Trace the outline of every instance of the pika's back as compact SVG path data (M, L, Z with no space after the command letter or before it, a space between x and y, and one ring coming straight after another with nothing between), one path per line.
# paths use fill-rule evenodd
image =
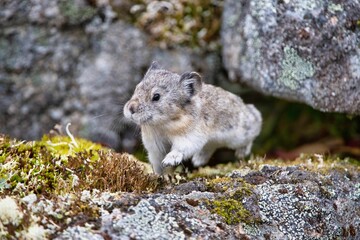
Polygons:
M252 113L249 111L248 106L244 103L240 97L221 88L208 84L203 84L203 88L199 95L201 102L202 107L201 110L201 117L206 125L206 126L221 129L230 129L234 127L245 119L251 118Z

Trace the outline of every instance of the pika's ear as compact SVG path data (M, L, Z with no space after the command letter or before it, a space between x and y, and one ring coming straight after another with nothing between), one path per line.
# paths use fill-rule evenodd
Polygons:
M154 70L161 69L161 68L157 61L153 61L151 65L145 74L143 79L145 79L147 75L148 75L150 71Z
M157 61L153 61L150 67L149 66L149 70L152 69L153 70L157 69L161 69L161 68L158 62Z
M202 82L201 76L198 73L194 72L185 72L187 73L183 73L180 78L180 83L181 85L190 96L192 96L196 94L201 90Z

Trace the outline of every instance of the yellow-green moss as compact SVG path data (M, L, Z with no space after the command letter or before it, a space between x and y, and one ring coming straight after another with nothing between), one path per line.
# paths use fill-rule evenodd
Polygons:
M253 186L245 181L241 178L219 177L218 178L208 179L206 183L207 186L209 191L216 192L228 192L228 194L232 197L236 195L242 197L251 195L253 187Z
M231 178L227 177L219 177L217 178L216 178L208 180L207 185L208 189L211 191L218 192L222 192L226 191L230 187L233 185L231 180L232 180Z
M159 182L158 176L146 173L143 165L138 162L136 158L128 154L120 154L83 139L75 138L68 132L68 136L44 136L41 141L19 141L0 134L0 201L11 201L14 210L18 208L22 218L17 222L13 219L17 217L12 210L4 215L4 208L0 209L5 218L12 221L0 221L0 239L14 237L18 239L28 239L34 229L41 231L43 238L53 238L54 229L63 228L78 222L95 223L100 214L99 208L91 199L98 198L100 191L116 192L121 191L134 191L139 192L155 190L158 186ZM35 199L30 204L27 199ZM31 204L40 204L34 208Z
M351 170L354 172L360 171L360 164L359 160L348 158L343 159L337 156L320 154L302 154L294 160L274 159L268 159L260 157L251 157L248 161L240 163L239 168L249 168L253 170L261 170L265 166L287 167L288 166L299 166L301 169L313 172L317 172L325 175L329 173L329 171L335 170L340 171L347 171Z
M237 162L228 162L230 163L222 164L217 164L216 167L206 166L200 168L193 171L189 173L187 177L191 180L191 179L202 178L212 179L215 177L222 177L231 172L235 170L239 170L239 163Z
M74 138L67 129L68 136L44 136L41 141L20 141L0 135L0 202L7 198L14 203L13 209L18 208L22 215L20 221L10 220L18 217L11 211L8 215L9 222L0 221L0 238L28 239L34 229L41 231L41 238L52 239L56 233L55 229L64 229L69 226L80 223L88 223L96 229L101 211L93 199L103 199L103 191L113 192L122 191L151 191L156 189L159 182L157 176L145 172L144 166L137 161L134 157L128 154L120 154L83 139Z
M119 154L91 142L85 140L59 136L53 137L46 136L40 141L31 141L31 142L12 140L4 136L0 136L0 196L3 194L16 194L25 195L31 193L50 195L84 190L96 188L100 190L117 191L149 191L154 190L157 186L158 180L155 175L145 173L144 167L133 156L126 154Z
M220 177L208 180L207 181L208 191L219 193L223 193L222 198L211 201L207 201L207 205L212 213L215 213L223 217L224 221L228 224L236 224L241 222L250 223L254 222L256 220L247 209L243 206L242 201L245 197L250 197L253 193L253 186L245 181L241 178Z
M98 158L98 154L96 154L96 151L101 150L107 150L107 149L99 144L94 143L85 139L80 138L76 138L75 142L68 136L55 136L49 137L48 135L44 135L42 139L37 143L39 144L43 144L50 151L57 156L73 156L77 153L79 153L83 151L91 151L95 152L94 155L94 159L92 160L97 160Z
M248 210L244 208L243 204L239 201L232 199L224 199L220 200L215 200L210 203L213 207L212 212L218 214L218 215L223 217L225 222L228 224L236 224L242 222L252 222L251 214Z

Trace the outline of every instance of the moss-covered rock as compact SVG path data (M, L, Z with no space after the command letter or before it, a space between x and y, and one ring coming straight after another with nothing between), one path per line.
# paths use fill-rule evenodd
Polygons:
M250 212L246 209L244 208L243 204L239 201L232 199L225 199L221 200L215 200L210 204L213 205L213 212L223 217L225 222L228 224L237 224L241 222L248 222L251 217L251 216Z
M154 239L163 236L176 239L197 238L272 238L277 239L287 236L299 239L350 238L356 239L359 233L356 227L360 221L360 212L358 211L360 171L359 166L351 163L350 159L340 159L319 154L302 156L293 161L273 160L257 157L251 158L247 161L219 166L200 169L188 176L176 177L177 182L159 186L159 180L156 176L146 173L142 165L128 154L119 154L87 141L75 138L70 133L68 137L54 136L45 136L42 141L32 142L13 140L4 136L0 137L1 174L0 209L0 238L11 239L30 239L34 236L63 239L76 238L131 237L145 239Z
M132 21L140 28L148 32L155 44L164 47L172 47L178 45L182 45L189 46L193 48L219 49L219 34L221 19L222 7L223 3L221 1L203 0L192 1L188 0L180 1L141 1L130 1L129 11L132 16ZM116 0L112 5L114 9L118 14L120 18L123 18L124 5L116 6Z
M3 193L21 194L22 195L33 193L49 195L80 191L95 188L100 190L119 191L146 191L155 189L157 185L157 178L149 174L145 173L145 169L143 165L137 162L135 158L127 154L119 154L83 139L75 139L71 137L66 137L56 136L54 137L44 136L42 141L35 141L29 142L12 140L4 136L0 136L0 191Z
M147 192L154 191L159 185L159 180L157 176L146 173L145 166L129 154L120 154L84 139L74 138L70 132L69 136L44 136L41 141L21 141L0 135L0 238L6 238L35 239L31 236L41 237L36 239L41 239L56 235L55 232L74 224L83 223L91 224L93 229L100 215L99 204L103 204L112 195L108 193L103 194L99 191L114 192L118 191L137 192Z

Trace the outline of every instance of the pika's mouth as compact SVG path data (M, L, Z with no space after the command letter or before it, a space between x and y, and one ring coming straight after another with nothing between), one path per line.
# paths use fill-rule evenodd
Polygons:
M151 116L137 116L131 115L131 117L130 117L132 121L133 121L137 124L140 125L147 124L154 118Z
M143 117L139 119L140 123L140 124L144 124L148 123L152 120L152 116L146 116L144 117Z

